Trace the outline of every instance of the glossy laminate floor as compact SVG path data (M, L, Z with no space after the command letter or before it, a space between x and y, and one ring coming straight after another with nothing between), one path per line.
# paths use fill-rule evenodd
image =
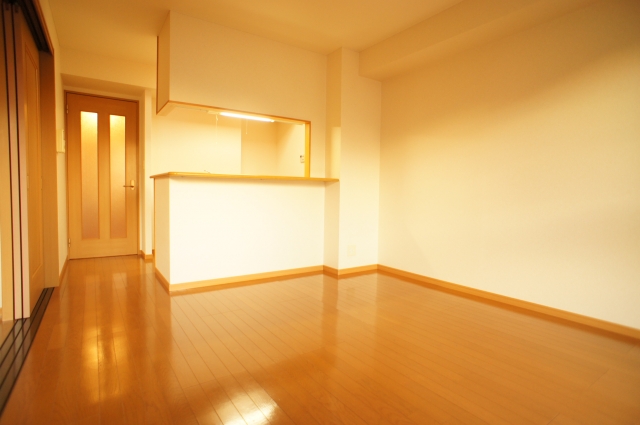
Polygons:
M3 345L2 344L9 334L13 328L15 321L13 320L9 320L5 321L1 320L1 316L0 318L0 345Z
M154 277L151 265L133 257L70 261L67 283L55 291L35 341L0 422L4 424L371 424L640 424L640 348L638 342L586 330L413 284L379 273L338 280L321 275L170 297Z

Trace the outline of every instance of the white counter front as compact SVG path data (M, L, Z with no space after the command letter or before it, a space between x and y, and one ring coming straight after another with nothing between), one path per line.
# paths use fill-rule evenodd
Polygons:
M323 262L324 230L324 180L311 180L203 178L168 174L155 177L155 266L161 280L171 290L198 287L230 282L235 278L256 275L264 276L283 271L321 271Z

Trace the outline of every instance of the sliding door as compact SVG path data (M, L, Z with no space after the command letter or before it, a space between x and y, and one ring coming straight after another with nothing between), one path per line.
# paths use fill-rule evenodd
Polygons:
M40 70L39 53L34 40L22 14L19 14L19 35L16 47L19 51L17 57L19 61L17 68L18 96L18 110L24 112L19 118L19 137L24 139L24 152L26 156L27 202L28 257L29 261L28 271L29 281L29 311L32 311L44 287L43 205L42 198L43 194L41 133L40 122L40 85L39 80Z
M0 55L3 59L0 68L0 287L0 331L1 345L14 323L14 298L13 247L14 243L13 234L13 223L12 216L13 212L11 158L9 118L9 93L7 83L8 76L14 74L9 72L6 59L7 55L5 40L5 33L4 16L0 15L4 18L0 20ZM13 177L17 178L15 171Z
M35 3L2 1L1 15L0 70L0 286L0 312L2 319L0 337L5 326L10 328L13 322L30 316L46 286L58 286L57 214L55 125L44 131L42 126L43 114L47 117L49 123L55 122L55 89L51 83L45 84L47 88L49 108L44 108L41 101L42 81L53 81L53 57L41 31L39 36L34 36L34 18L40 24L39 16L33 9ZM47 193L48 201L44 202L44 186L48 187ZM47 70L40 69L44 59ZM56 248L47 249L47 244Z
M59 274L57 200L57 173L54 59L37 0L2 0L0 10L0 415L7 400L40 323L53 290L44 288L58 286Z

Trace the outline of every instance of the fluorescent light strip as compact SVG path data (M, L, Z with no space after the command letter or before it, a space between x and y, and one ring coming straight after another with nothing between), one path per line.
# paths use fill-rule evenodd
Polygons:
M235 113L227 112L221 112L220 115L237 118L253 120L265 122L274 122L274 120L272 119L255 116L239 114Z

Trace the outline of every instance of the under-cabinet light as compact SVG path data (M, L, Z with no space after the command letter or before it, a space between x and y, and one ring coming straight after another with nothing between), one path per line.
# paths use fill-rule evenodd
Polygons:
M274 120L272 119L255 116L240 114L228 112L221 112L220 115L237 118L253 120L265 122L274 122Z

